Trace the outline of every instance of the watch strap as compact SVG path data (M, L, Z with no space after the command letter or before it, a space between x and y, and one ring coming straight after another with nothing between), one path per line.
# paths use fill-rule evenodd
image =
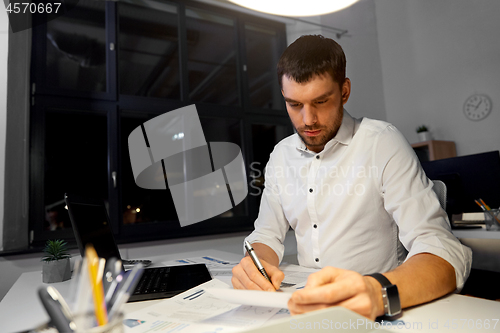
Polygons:
M398 289L396 285L392 284L385 276L379 273L372 273L374 274L365 275L372 277L378 281L382 286L382 298L384 307L384 311L385 315L391 317L397 315L401 312L401 307Z
M374 274L369 274L365 276L370 276L376 279L382 286L382 287L386 287L385 288L390 286L393 285L385 276L379 273L372 273Z

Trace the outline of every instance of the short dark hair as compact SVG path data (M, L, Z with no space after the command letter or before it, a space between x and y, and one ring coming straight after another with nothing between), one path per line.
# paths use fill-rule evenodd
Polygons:
M281 56L277 66L277 73L280 86L282 89L282 79L284 74L299 83L307 82L315 75L321 75L327 72L331 75L334 81L341 85L345 82L346 57L340 45L333 40L320 35L304 35L299 38L290 45L286 49Z

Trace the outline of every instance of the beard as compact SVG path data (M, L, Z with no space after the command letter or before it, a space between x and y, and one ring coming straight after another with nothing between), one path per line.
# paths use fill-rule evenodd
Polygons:
M325 126L304 126L297 129L297 133L308 149L314 151L319 148L322 149L326 143L334 137L336 133L333 129ZM321 130L321 134L317 136L313 137L309 137L304 135L304 131L310 131Z
M339 112L335 116L335 118L333 122L330 126L326 125L319 125L307 126L307 125L297 128L295 128L297 133L308 149L314 151L318 152L323 149L327 142L331 140L337 133L339 129L342 122L343 116L343 106L341 105ZM317 130L322 130L319 136L310 137L305 135L304 131L314 131Z

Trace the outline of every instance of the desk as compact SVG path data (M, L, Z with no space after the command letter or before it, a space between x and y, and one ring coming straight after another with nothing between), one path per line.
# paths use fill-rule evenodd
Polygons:
M475 229L453 229L452 232L457 238L462 239L462 238L469 239L495 239L500 240L500 231L488 231L482 228L481 229L477 228Z
M487 318L492 325L492 319L500 319L500 302L490 301L453 294L427 304L405 310L401 319L406 323L417 325L421 324L422 329L415 325L411 330L405 329L398 331L405 332L451 332L455 333L477 331L477 329L469 329L466 324L465 329L460 329L461 319L474 319L474 325L480 322L484 323ZM41 323L48 321L48 317L37 297L37 289L41 284L41 271L35 271L22 274L0 303L0 333L12 333L30 329ZM162 300L128 303L125 307L125 312L129 313L151 305ZM176 258L200 256L198 252L192 252L151 258L155 263ZM222 258L228 260L240 260L242 256L214 250L205 252L204 254ZM68 293L71 280L60 283L53 284L63 295ZM447 320L451 328L453 318L459 326L457 329L449 329L445 327ZM500 321L495 330L480 329L481 332L498 332L500 328Z
M5 296L0 303L0 333L11 333L29 330L44 322L48 322L49 317L38 298L38 288L43 285L41 271L22 273L21 275ZM199 251L187 252L162 256L148 257L155 264L151 266L162 266L161 262L177 259L195 257L200 257ZM242 259L242 254L238 255L231 253L215 250L211 250L202 252L206 255L221 258L232 261L238 261ZM125 312L132 312L141 309L162 300L127 303L125 306ZM64 282L50 284L54 287L64 296L68 294L71 282L70 280Z
M496 272L500 272L500 231L488 231L484 229L455 229L451 231L463 244L471 248L473 252L472 268Z

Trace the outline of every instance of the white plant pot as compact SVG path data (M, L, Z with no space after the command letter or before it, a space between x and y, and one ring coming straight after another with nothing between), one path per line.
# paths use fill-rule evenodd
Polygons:
M426 131L425 132L421 132L417 133L420 141L422 142L427 141L428 141L432 140L432 136L430 132Z
M42 283L53 283L65 281L71 278L70 260L68 257L67 259L63 259L55 261L43 261L42 266Z

